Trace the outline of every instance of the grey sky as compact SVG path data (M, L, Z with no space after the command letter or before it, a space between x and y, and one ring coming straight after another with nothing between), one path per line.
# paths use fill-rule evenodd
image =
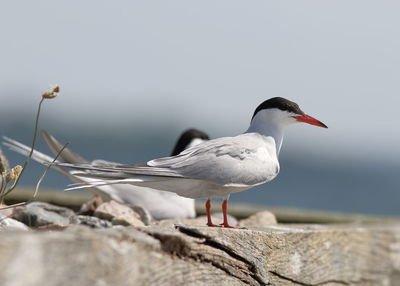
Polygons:
M396 1L139 1L48 1L3 1L0 5L0 120L4 121L21 112L33 112L39 94L51 84L58 83L62 89L61 97L47 105L45 111L48 117L64 122L65 126L76 125L77 120L83 121L79 128L106 128L124 125L157 127L170 125L180 130L189 126L199 127L218 136L236 134L246 129L254 108L265 99L275 96L282 96L298 102L304 111L326 123L331 128L326 130L303 126L289 129L285 148L295 148L299 145L317 156L326 155L341 159L336 154L353 155L370 160L381 157L397 161L400 154L399 116L400 92L400 2Z

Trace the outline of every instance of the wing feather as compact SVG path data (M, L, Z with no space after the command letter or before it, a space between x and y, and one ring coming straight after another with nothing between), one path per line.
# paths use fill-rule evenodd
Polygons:
M222 185L246 185L250 186L268 181L274 178L279 170L279 164L276 156L275 141L270 137L266 137L252 133L253 134L244 134L234 137L227 137L210 140L190 148L176 156L161 158L149 161L147 164L129 165L118 165L68 164L58 164L59 166L85 170L91 170L91 176L99 178L103 177L118 179L146 176L158 181L158 177L165 177L203 180ZM112 176L105 174L112 173Z

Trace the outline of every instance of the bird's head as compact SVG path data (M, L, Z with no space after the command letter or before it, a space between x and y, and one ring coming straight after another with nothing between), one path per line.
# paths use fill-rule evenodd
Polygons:
M293 102L281 97L275 97L265 101L258 106L255 111L252 118L252 123L257 120L258 121L263 121L270 124L275 124L280 127L285 127L288 125L299 122L302 122L321 127L326 128L328 127L325 124L318 120L304 113L295 102Z

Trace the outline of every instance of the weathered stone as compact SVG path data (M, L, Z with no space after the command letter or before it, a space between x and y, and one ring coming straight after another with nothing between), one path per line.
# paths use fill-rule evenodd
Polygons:
M0 232L6 231L21 230L26 231L30 229L24 224L16 220L4 215L0 214Z
M97 195L93 197L88 201L82 204L82 205L78 213L82 215L93 215L94 211L103 203L104 203L103 199L99 196L98 197Z
M10 216L12 214L13 210L13 208L6 205L0 203L0 214L6 216Z
M67 208L56 206L48 203L40 202L33 202L23 206L15 208L12 217L22 222L27 225L32 227L36 227L53 224L61 226L65 226L76 221L76 217L75 213L71 210Z
M150 225L152 223L153 219L153 218L148 210L140 206L130 206L135 212L139 214L141 221L146 225Z
M87 226L93 228L107 228L112 227L112 223L109 221L101 219L97 217L81 215L78 215L76 224Z
M313 285L336 286L342 285L357 286L400 286L400 225L390 225L316 225L312 226L292 225L278 225L253 229L231 229L188 226L179 226L175 229L158 226L143 227L138 230L133 228L103 229L94 229L72 226L61 232L4 232L0 240L0 279L2 286L27 285L55 285L60 286L73 285L160 285L197 285L272 285L276 286ZM20 275L23 268L24 275Z
M118 203L114 201L109 201L102 204L98 207L94 213L95 216L104 219L111 221L115 225L125 225L140 226L144 226L144 223L140 219L140 215L135 212L131 207Z
M245 219L241 220L240 219L239 226L244 227L258 227L271 225L275 225L278 223L274 214L268 211L262 211L256 213Z
M111 222L113 225L130 226L135 226L140 227L145 226L145 225L141 220L134 216L128 215L123 215L125 216L114 217Z
M170 219L158 221L154 221L153 220L152 225L158 225L163 226L170 227L174 228L176 224L177 225L181 224L197 226L206 226L207 221L207 217L205 216L200 216L193 219ZM214 213L211 215L213 223L218 224L222 223L223 219L222 213ZM232 216L228 215L228 221L231 226L237 226L238 222L236 218Z
M49 224L45 225L44 225L36 227L35 230L40 231L62 231L69 227L69 225L50 224Z
M214 213L211 215L213 223L218 224L222 223L223 219L223 213L221 212L217 212L219 213ZM228 219L228 223L232 226L237 226L239 222L238 221L234 216L227 214Z

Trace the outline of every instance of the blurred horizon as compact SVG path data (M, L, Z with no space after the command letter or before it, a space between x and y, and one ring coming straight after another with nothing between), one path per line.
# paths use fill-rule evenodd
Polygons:
M318 210L339 211L353 213L365 213L387 215L400 215L400 211L398 207L400 178L397 174L400 167L400 163L383 160L373 162L354 157L340 159L327 156L316 156L316 152L302 148L295 150L288 150L284 144L280 157L281 170L277 178L270 182L243 192L232 194L230 198L231 202L251 203L261 205L270 205ZM136 163L145 162L153 158L169 155L180 132L165 132L165 130L138 130L138 136L126 133L122 136L118 136L118 131L102 134L91 134L76 132L70 135L53 129L59 129L51 124L46 130L62 142L69 142L68 148L76 152L88 160L103 159L124 163ZM72 181L54 171L49 171L40 187L63 190ZM22 186L34 187L45 168L32 161L20 182ZM21 129L6 129L5 134L28 145L31 143L31 137L32 129L26 129L23 136L19 133ZM8 150L3 145L3 150L12 165L23 163L23 157ZM52 155L39 135L36 149L50 155Z
M303 124L288 127L281 152L281 173L274 181L261 187L230 196L232 200L247 202L261 202L307 208L400 215L397 205L400 200L400 134L398 126L400 59L400 18L398 14L400 1L304 1L206 1L198 2L176 1L121 1L117 3L91 0L83 2L73 1L58 3L49 0L8 2L0 4L0 30L2 34L2 45L0 49L0 135L5 135L30 145L33 128L33 122L40 96L52 84L60 84L61 96L43 104L40 126L61 140L70 142L70 148L89 160L99 158L122 162L141 162L169 154L178 135L186 128L194 127L209 133L211 138L236 135L245 131L255 108L264 100L278 95L297 102L303 111L329 125L327 130ZM52 172L46 176L42 186L64 188L69 181ZM33 169L21 183L32 186L40 173ZM23 159L3 149L13 165ZM48 150L40 142L39 151Z

